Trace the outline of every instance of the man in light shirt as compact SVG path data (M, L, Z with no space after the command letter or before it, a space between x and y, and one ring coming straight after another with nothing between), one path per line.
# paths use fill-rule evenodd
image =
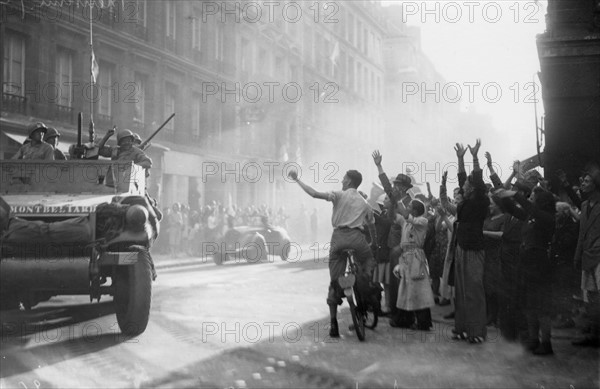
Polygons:
M375 231L373 210L357 190L362 181L362 175L357 170L349 170L342 179L342 191L319 192L298 179L297 171L290 171L289 177L300 185L305 192L314 198L333 202L332 225L334 229L331 240L329 259L330 282L327 300L330 310L331 325L329 333L331 337L339 337L339 332L337 320L337 306L341 305L344 294L338 282L338 278L344 274L346 263L341 256L342 251L346 249L353 249L356 253L356 259L367 282L372 278L372 273L375 263L372 249L377 248L377 239ZM371 248L368 244L362 229L365 223L368 227L371 238Z

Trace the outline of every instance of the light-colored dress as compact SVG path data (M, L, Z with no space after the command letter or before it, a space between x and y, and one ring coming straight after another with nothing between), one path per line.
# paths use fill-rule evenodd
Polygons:
M409 215L407 219L399 215L397 222L402 226L402 234L401 243L402 253L399 259L399 272L400 278L396 308L408 311L414 311L429 308L435 305L427 260L423 248L427 232L428 221L424 216L415 217Z

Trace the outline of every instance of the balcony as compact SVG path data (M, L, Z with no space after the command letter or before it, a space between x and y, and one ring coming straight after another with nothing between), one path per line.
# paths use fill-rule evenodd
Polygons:
M55 105L55 113L54 111L55 120L66 123L73 124L75 123L74 112L74 108L70 106L59 105Z
M2 100L2 110L5 111L22 114L26 114L26 104L27 100L26 97L7 93L3 93Z

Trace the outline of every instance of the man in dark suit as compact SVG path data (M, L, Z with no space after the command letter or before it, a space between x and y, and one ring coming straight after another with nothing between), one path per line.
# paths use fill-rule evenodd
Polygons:
M582 289L588 292L588 312L592 321L591 333L586 337L572 343L577 346L600 347L600 170L599 166L592 166L586 173L581 184L581 190L584 198L588 198L582 204L578 242L575 254L574 261L577 268L581 267L583 275L582 280Z

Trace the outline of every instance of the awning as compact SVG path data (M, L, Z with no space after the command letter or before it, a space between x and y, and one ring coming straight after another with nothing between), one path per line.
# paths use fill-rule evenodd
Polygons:
M9 132L3 131L4 134L11 139L18 143L22 145L23 143L28 137L21 134L17 134ZM68 155L69 151L69 146L68 144L59 142L58 146L57 146L59 150L60 150L66 155Z

